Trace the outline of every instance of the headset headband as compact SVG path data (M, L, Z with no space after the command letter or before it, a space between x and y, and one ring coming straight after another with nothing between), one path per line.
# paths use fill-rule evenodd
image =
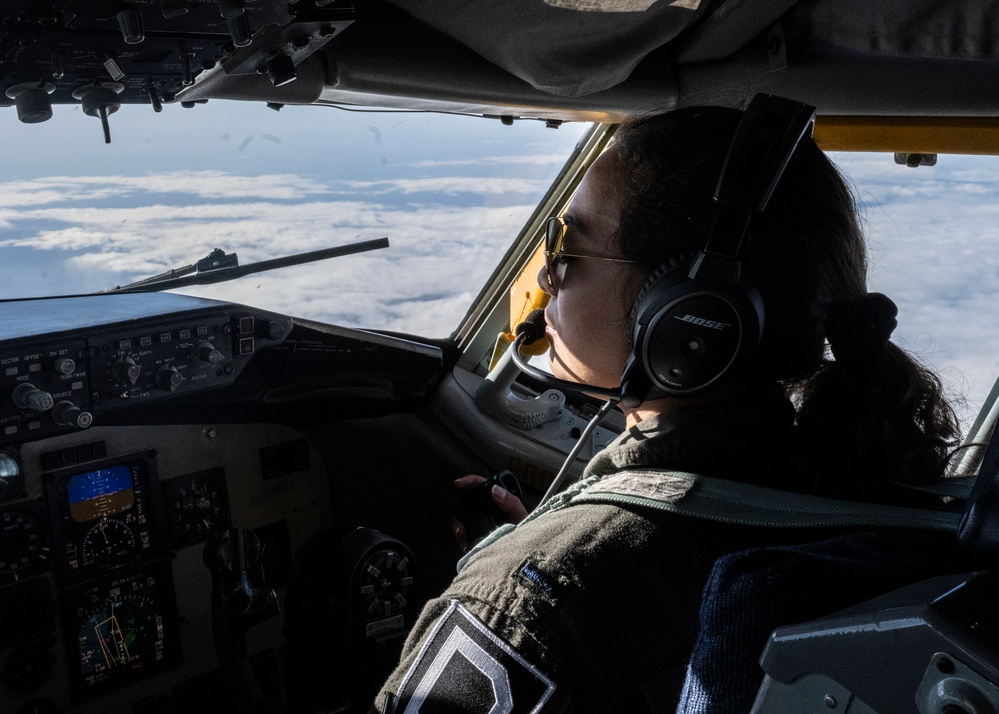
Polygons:
M793 100L759 93L751 102L738 126L721 172L714 196L719 209L703 252L736 261L748 246L747 231L752 216L763 211L796 149L804 137L811 134L816 108ZM695 277L700 260L688 277Z

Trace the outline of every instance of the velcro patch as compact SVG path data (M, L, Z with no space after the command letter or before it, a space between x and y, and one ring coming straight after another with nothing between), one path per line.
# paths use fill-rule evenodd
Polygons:
M555 689L554 683L456 601L451 601L449 608L435 625L405 677L395 702L395 714L534 714L540 711Z

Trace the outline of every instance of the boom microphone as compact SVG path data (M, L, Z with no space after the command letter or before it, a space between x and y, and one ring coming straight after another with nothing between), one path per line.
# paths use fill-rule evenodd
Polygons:
M476 405L481 411L517 427L532 428L558 418L565 403L565 396L556 389L549 389L538 397L524 398L514 394L511 388L520 370L514 359L519 358L518 350L521 345L530 344L545 336L544 309L538 309L531 312L524 321L515 328L516 339L499 359L476 392L474 399Z
M524 321L515 328L517 338L508 350L516 367L529 376L552 388L579 391L609 398L628 407L637 407L644 399L628 390L620 388L612 389L561 379L528 364L519 353L518 347L522 344L528 344L544 336L544 309L538 309L531 312Z
M539 308L530 312L525 318L525 320L516 326L514 333L517 338L524 336L522 343L523 346L531 345L538 340L544 338L545 334L545 316L543 308Z

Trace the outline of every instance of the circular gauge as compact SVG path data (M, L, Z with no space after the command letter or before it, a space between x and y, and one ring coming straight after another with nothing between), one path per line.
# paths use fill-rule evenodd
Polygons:
M6 683L17 692L24 694L35 691L44 685L51 673L53 659L47 648L40 644L35 643L22 646L12 652L5 665L3 672Z
M223 486L207 476L194 476L178 480L171 487L171 497L169 502L171 535L174 543L183 544L203 541L229 528L229 516L226 492Z
M35 515L27 511L18 509L10 509L0 513L0 575L17 576L34 565L43 558L44 543L41 525Z
M9 451L0 451L0 501L6 500L15 496L21 493L23 485L23 473L19 461Z
M135 534L129 525L118 519L110 517L104 517L92 526L83 539L82 548L85 557L92 561L110 560L127 556L136 549L137 543Z

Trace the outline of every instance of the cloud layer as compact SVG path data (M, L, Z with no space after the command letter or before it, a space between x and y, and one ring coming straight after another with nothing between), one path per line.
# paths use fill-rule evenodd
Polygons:
M61 152L60 171L47 173L34 158L39 134L20 140L21 126L10 129L13 143L6 180L0 182L0 242L8 269L0 272L0 293L6 296L96 291L194 262L216 247L238 253L241 264L384 236L392 243L389 249L256 275L222 285L186 290L316 320L440 337L450 334L528 216L583 128L568 126L554 132L475 121L419 117L413 129L394 116L352 117L324 139L315 137L314 113L282 112L281 124L267 124L276 113L226 113L227 129L207 130L194 119L204 112L181 112L175 124L185 138L150 139L153 118L132 125L121 120L128 108L116 114L115 145L103 148L86 117L73 117L87 134L64 131L72 142ZM938 370L951 392L968 400L961 416L967 424L999 374L999 315L992 307L999 290L999 255L990 249L999 238L999 161L989 158L941 157L936 168L896 167L889 155L836 155L835 160L855 182L871 250L871 289L888 293L901 307L895 341ZM195 162L173 150L200 132L204 144ZM441 127L426 134L430 120Z

